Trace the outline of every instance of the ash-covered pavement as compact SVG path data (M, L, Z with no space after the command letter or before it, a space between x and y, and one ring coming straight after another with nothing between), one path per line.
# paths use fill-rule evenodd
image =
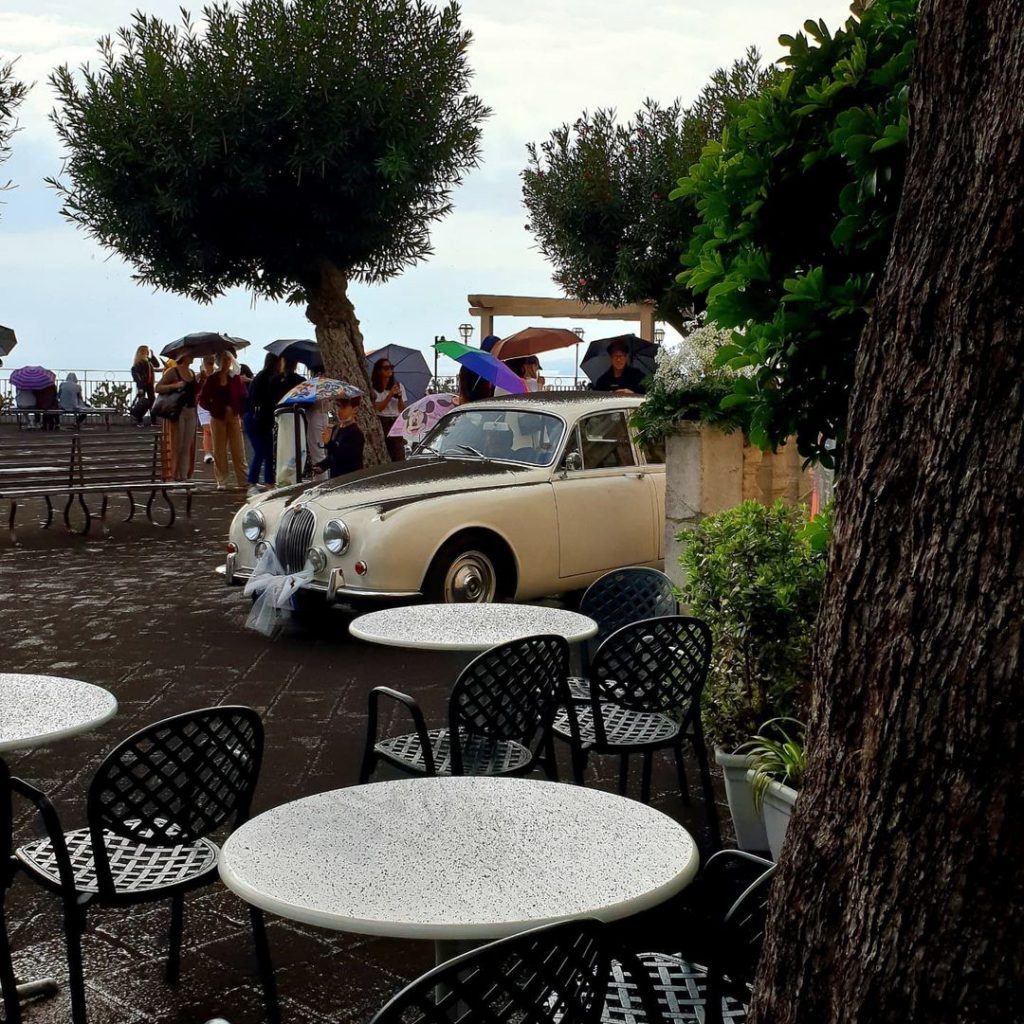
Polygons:
M209 481L196 498L192 529L182 517L170 531L143 523L120 524L112 516L112 538L69 536L60 524L45 532L29 524L19 530L20 548L0 536L0 670L61 675L100 684L116 695L120 711L105 726L91 733L8 758L12 772L45 790L54 802L66 828L83 826L86 785L104 753L135 729L178 712L218 703L249 704L263 715L267 745L253 813L313 792L355 784L364 740L367 692L385 683L418 697L430 722L440 722L457 664L449 654L370 646L350 639L343 614L329 614L315 635L300 631L271 641L243 628L249 603L214 572L240 492L214 492ZM169 911L167 903L90 912L84 948L90 1020L95 1024L161 1021L200 1022L222 1015L234 1024L254 1024L265 1019L246 906L219 884L187 898L181 980L175 987L163 981ZM267 916L284 1022L365 1021L402 985L432 965L432 944L323 931ZM18 977L66 976L58 900L20 875L7 896L7 913ZM655 758L654 805L682 821L706 851L707 839L696 771L690 772L691 809L678 798L671 754ZM25 1003L26 1024L54 1024L71 1019L66 989L58 996ZM608 759L593 759L589 783L613 789L617 766ZM657 933L671 912L642 925L643 944L656 948L671 938ZM16 842L34 835L31 814L19 808ZM638 793L640 759L636 759L632 791ZM560 750L562 777L567 778L567 761Z

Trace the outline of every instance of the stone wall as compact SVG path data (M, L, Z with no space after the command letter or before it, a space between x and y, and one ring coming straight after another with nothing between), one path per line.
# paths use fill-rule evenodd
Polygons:
M707 515L733 507L745 500L756 500L768 505L780 498L788 504L810 503L813 486L813 472L804 469L795 444L787 444L775 452L764 452L746 442L741 430L726 433L716 427L695 422L683 424L666 439L666 478L665 571L678 586L685 582L684 571L678 560L682 546L676 538L681 531L692 529Z

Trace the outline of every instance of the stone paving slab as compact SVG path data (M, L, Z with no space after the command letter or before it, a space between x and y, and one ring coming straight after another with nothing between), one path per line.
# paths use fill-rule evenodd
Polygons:
M440 721L458 662L451 654L376 647L350 639L345 615L333 611L314 633L297 631L270 641L243 628L249 603L212 571L222 556L227 523L240 498L238 492L215 492L209 479L195 500L195 520L166 530L146 523L113 524L109 540L23 526L17 549L0 541L0 670L60 674L104 685L118 697L119 713L95 732L9 758L12 771L48 791L68 828L83 825L86 784L104 752L135 729L180 711L222 702L250 704L264 716L267 746L253 813L309 793L356 783L363 744L368 690L382 683L410 692L421 701L429 721ZM169 913L166 903L92 912L84 944L90 1018L93 1024L151 1022L194 1023L222 1014L234 1024L255 1024L264 1018L246 906L219 884L187 898L181 981L173 987L163 980ZM433 964L431 944L319 931L268 917L284 1022L366 1021L392 993ZM19 975L66 977L58 901L20 876L7 896L8 918ZM682 821L706 849L708 838L699 801L690 809L679 798L670 754L655 759L653 804ZM26 1004L25 1024L56 1024L70 1019L65 989L59 996ZM658 933L671 912L637 923L641 943L654 947L669 939ZM596 758L591 784L614 789L615 763ZM22 842L33 834L27 812L16 822ZM407 727L397 712L383 726ZM691 772L690 791L699 794L696 771ZM639 791L639 762L631 784Z

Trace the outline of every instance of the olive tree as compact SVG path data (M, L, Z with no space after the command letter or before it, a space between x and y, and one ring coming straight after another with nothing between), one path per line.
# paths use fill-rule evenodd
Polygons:
M63 173L51 182L62 198L64 215L132 264L138 281L206 302L238 285L261 297L306 304L328 374L367 386L361 328L348 292L351 281L382 283L431 254L430 226L450 212L452 190L478 161L481 121L490 112L469 90L468 33L461 26L459 5L452 1L437 8L423 0L246 0L235 7L220 2L204 8L201 31L183 10L180 27L139 12L115 37L100 39L100 67L58 68L50 78L58 97L52 118L67 153ZM367 438L367 462L386 459L379 422L365 402L359 419Z
M10 142L18 127L16 119L16 112L28 92L28 86L14 76L14 61L0 61L0 164L8 159L11 151ZM0 184L0 192L10 187L10 182Z

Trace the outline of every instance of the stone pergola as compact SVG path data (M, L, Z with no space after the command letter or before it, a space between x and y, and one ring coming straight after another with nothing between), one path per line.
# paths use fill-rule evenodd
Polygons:
M469 315L480 317L480 339L494 333L494 319L499 316L626 321L639 321L638 335L648 341L654 341L655 319L655 304L649 302L618 306L606 304L586 304L574 299L499 295L471 295L467 296L469 304Z

